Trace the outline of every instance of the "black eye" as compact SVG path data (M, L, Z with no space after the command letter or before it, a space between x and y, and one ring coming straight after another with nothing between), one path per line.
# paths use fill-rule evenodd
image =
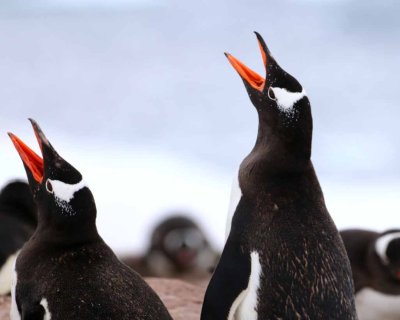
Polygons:
M268 89L268 97L272 100L276 101L276 98L273 90L270 86Z
M46 189L49 193L53 193L53 187L49 179L46 181Z

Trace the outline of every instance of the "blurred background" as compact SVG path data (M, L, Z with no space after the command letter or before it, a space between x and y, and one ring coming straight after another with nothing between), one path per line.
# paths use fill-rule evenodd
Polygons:
M0 5L0 154L1 160L0 181L3 185L11 178L26 177L22 164L5 132L12 131L36 150L39 150L27 117L35 118L59 153L83 173L95 196L98 209L98 226L104 239L118 252L143 251L151 228L171 210L186 211L196 220L218 249L222 249L231 183L241 161L254 145L257 129L257 117L241 81L222 53L228 51L263 75L262 61L253 30L261 33L278 62L304 85L312 103L314 122L313 159L325 196L328 208L339 228L364 227L379 230L400 225L400 125L399 87L400 81L400 1L388 0L357 1L353 0L206 1L134 0L1 0Z

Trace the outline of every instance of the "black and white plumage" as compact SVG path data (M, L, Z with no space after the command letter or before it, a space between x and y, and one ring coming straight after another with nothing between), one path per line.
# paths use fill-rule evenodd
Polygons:
M38 226L33 236L24 246L17 257L12 294L11 319L35 319L51 320L78 319L90 320L97 319L144 319L148 320L171 319L170 315L157 295L138 274L119 261L112 251L99 236L96 226L96 207L93 195L80 174L75 168L58 155L37 124L31 120L42 153L43 159L35 153L12 133L10 136L24 164L32 192L38 208Z
M5 186L0 192L0 295L6 294L10 293L11 285L12 273L17 253L23 245L31 236L36 228L37 220L36 209L29 186L26 182L18 181L12 181Z
M355 297L357 312L360 320L396 320L400 319L400 229L389 230L381 233L368 230L358 229L341 230L341 234L351 263L353 274L356 294Z
M231 55L225 54L232 65L240 75L252 102L256 108L259 120L258 134L254 148L241 164L238 176L238 201L233 201L231 222L227 227L228 237L219 263L207 289L201 315L201 320L312 319L348 320L357 318L355 310L352 279L350 265L340 236L325 206L323 195L311 161L312 120L310 103L305 91L298 81L280 67L270 53L261 36L257 35L266 72L264 79Z

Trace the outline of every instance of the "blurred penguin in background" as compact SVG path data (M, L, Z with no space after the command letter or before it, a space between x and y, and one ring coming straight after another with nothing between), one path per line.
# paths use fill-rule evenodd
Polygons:
M176 214L168 217L159 223L152 232L149 247L142 257L135 257L131 256L123 257L122 261L132 268L144 277L154 277L177 278L185 280L194 283L200 283L204 281L208 281L218 261L220 255L212 248L204 233L195 222L183 214Z
M367 230L355 229L342 231L341 234L351 263L356 292L355 299L357 312L360 320L396 320L400 319L400 229L394 230L390 230L380 233Z
M37 222L36 207L28 184L21 181L12 181L5 186L0 192L0 295L2 295L10 293L13 268L17 252L32 235L36 227Z

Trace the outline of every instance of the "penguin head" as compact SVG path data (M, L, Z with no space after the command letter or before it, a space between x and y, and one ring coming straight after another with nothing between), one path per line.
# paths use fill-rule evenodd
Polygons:
M230 54L226 53L225 54L232 66L238 73L243 81L249 96L259 115L259 133L258 140L273 137L278 137L277 141L291 144L303 141L306 145L307 149L311 149L312 123L312 119L310 103L305 91L301 84L291 75L281 68L270 52L262 37L255 31L261 53L263 62L265 69L265 78L249 68Z
M210 248L209 244L203 233L195 222L185 216L179 215L174 215L161 222L154 230L152 234L150 251L163 253L170 262L180 271L186 271L194 267L199 263L198 259L202 254L203 251L211 249Z
M76 231L80 228L91 227L95 225L96 211L96 207L92 193L83 180L81 173L59 155L50 143L36 122L30 119L42 154L42 158L38 155L16 136L10 132L9 135L15 147L21 158L27 174L28 180L33 196L38 208L38 227L49 226L58 231L65 231L72 230Z
M384 233L376 240L375 245L375 250L380 259L380 260L383 265L388 271L391 277L400 282L400 230L392 230Z

